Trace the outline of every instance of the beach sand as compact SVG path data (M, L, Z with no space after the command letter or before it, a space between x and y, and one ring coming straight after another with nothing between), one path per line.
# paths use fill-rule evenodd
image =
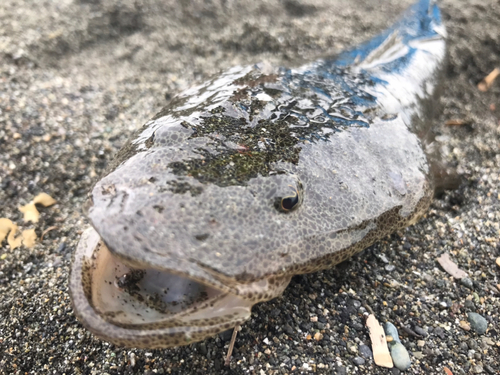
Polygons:
M389 321L398 327L402 343L411 354L411 374L444 374L444 366L456 374L500 374L500 267L494 263L500 256L500 78L484 93L476 85L500 63L500 2L496 0L442 0L443 17L449 33L449 59L442 102L443 110L434 127L447 163L457 168L464 181L459 188L436 199L426 217L413 227L399 232L331 270L295 277L282 297L255 307L251 318L240 331L230 367L222 365L231 332L185 347L162 350L139 350L119 348L95 338L75 320L68 292L68 273L75 246L88 221L81 210L90 187L129 135L161 109L174 94L235 65L263 62L290 67L327 56L367 39L391 24L412 1L315 0L251 1L218 0L208 1L99 0L1 0L0 13L0 217L10 219L24 229L34 228L39 240L33 248L19 247L13 250L4 242L0 250L0 374L352 374L397 374L399 370L384 369L362 357L370 343L364 315L367 305L381 322ZM56 205L40 209L40 222L26 224L18 207L26 204L43 191L58 201ZM459 282L443 271L435 259L444 252L468 274L469 280ZM467 312L477 312L489 322L485 335L466 330Z

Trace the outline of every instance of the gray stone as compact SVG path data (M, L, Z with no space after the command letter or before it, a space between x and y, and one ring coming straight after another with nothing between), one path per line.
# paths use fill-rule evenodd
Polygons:
M424 352L412 352L413 356L418 359L420 360L421 359L425 358L425 354L422 353Z
M366 359L371 359L373 356L372 352L369 346L365 345L359 345L358 350L361 356Z
M472 371L477 374L479 374L483 373L483 367L481 365L477 365L472 367Z
M440 327L436 327L433 332L434 332L434 334L438 336L442 339L444 339L446 336L444 329Z
M361 323L354 323L353 326L354 329L358 331L363 331L365 329L365 325L364 327Z
M405 347L398 341L391 345L390 346L390 353L394 363L394 366L400 370L403 371L407 370L411 365L411 362L409 354Z
M467 277L465 277L460 280L461 284L468 288L469 289L473 290L473 283L471 279Z
M467 344L470 349L477 350L478 346L477 342L473 339L472 338L467 341Z
M485 369L487 373L491 374L495 374L495 369L493 369L490 365L486 364L484 367L484 369Z
M384 326L384 329L386 336L392 336L394 340L394 341L399 342L401 342L400 341L397 328L391 323L390 322L386 322Z
M337 365L336 370L337 375L347 375L347 371L346 367L342 366L338 366Z
M472 329L479 334L484 334L486 331L488 326L488 322L487 321L484 317L479 314L473 312L469 312L468 315L468 320L470 324Z
M418 326L415 326L414 329L415 332L420 335L424 337L428 336L428 335L427 331L422 328Z
M391 272L395 270L395 266L393 265L386 265L385 268L386 271Z
M358 357L355 357L352 361L355 365L360 366L361 366L365 364L365 359L361 357L357 356Z
M378 256L380 260L384 263L388 264L389 262L389 260L385 257L386 256L382 254L378 254L380 255Z
M473 301L469 300L466 300L464 304L465 307L472 310L475 310L475 306Z

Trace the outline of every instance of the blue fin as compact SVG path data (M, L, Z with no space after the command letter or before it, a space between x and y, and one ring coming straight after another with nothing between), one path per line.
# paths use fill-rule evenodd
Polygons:
M444 30L442 26L441 14L435 0L420 0L408 9L401 19L390 28L355 49L342 53L334 59L327 62L328 65L333 64L340 66L346 66L358 64L364 62L372 56L377 54L378 49L384 49L384 45L392 45L396 42L404 46L408 46L413 41L421 39L430 39L434 37L443 37L440 33L440 29Z

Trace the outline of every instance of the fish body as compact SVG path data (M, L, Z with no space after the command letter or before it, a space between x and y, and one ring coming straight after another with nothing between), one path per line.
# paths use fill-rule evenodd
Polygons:
M439 77L445 57L445 31L435 2L423 0L411 7L397 24L365 44L331 59L320 60L296 69L274 69L264 66L236 67L207 82L182 93L132 137L93 188L87 214L93 227L83 234L75 255L69 286L76 315L84 325L101 338L123 346L156 348L182 345L203 339L248 320L253 304L279 296L293 275L332 267L398 229L412 224L427 210L433 195L433 178L426 150L426 138L439 90Z

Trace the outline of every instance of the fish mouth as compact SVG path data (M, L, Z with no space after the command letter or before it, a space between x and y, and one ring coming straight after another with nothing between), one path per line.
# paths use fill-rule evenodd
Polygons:
M252 306L258 302L280 295L291 277L273 278L229 287L207 280L198 280L177 270L163 270L142 265L137 267L129 260L123 260L110 251L93 228L88 228L83 233L77 248L71 272L69 286L75 315L82 324L99 338L119 346L142 348L163 348L184 345L201 340L241 324L250 318Z

